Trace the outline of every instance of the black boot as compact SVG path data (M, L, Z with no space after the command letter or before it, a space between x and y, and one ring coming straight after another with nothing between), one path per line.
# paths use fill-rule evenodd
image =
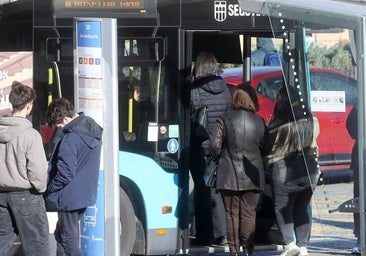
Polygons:
M250 256L253 254L250 252L251 251L245 248L243 248L243 256Z

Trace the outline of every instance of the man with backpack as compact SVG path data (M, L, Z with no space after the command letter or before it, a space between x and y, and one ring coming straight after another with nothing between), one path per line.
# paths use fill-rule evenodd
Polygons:
M257 38L257 48L254 52L253 50L251 58L252 60L252 66L280 66L281 64L281 57L280 55L275 48L273 42L272 38L263 38L259 37L261 38Z

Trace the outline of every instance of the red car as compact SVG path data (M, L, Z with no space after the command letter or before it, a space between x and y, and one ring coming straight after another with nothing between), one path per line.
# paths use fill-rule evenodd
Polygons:
M357 84L356 80L342 73L335 70L322 68L310 68L312 108L320 123L320 133L317 139L320 154L319 161L322 171L333 170L343 170L348 168L351 160L351 153L354 141L350 136L346 128L346 119L353 106L357 101ZM256 90L260 106L259 113L267 122L272 115L275 103L276 94L283 83L283 78L282 71L280 66L264 66L262 67L252 67L251 74L251 84ZM221 75L225 80L229 86L236 86L242 83L242 76L243 72L242 67L238 68L224 69ZM317 95L339 95L344 96L340 97L339 104L331 105L324 104L330 108L319 111L315 110L317 101ZM345 104L342 102L345 98Z

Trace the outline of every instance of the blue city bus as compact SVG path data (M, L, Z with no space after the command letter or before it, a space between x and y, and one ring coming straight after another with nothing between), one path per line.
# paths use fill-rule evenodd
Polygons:
M110 120L119 124L119 166L118 170L120 181L120 233L121 255L156 255L186 253L193 251L190 244L192 225L192 184L189 171L190 107L189 87L192 66L199 51L211 51L222 65L243 66L244 83L250 83L250 60L253 38L268 37L281 41L284 77L291 84L299 84L306 96L307 78L304 72L292 72L306 69L306 58L304 49L303 24L280 18L274 18L242 10L236 0L217 1L207 0L124 0L96 1L80 0L20 0L16 1L0 1L0 29L2 36L0 43L0 53L32 52L32 75L15 76L10 69L7 80L0 81L2 101L7 96L14 80L33 86L38 93L32 117L33 126L43 132L46 154L52 151L52 140L44 128L47 105L55 98L62 97L74 100L73 35L73 17L89 17L116 18L118 30L118 85L119 119ZM277 230L268 187L263 194L258 210L256 244L281 244L281 238ZM92 223L96 213L90 210L87 220ZM226 250L218 247L212 250Z

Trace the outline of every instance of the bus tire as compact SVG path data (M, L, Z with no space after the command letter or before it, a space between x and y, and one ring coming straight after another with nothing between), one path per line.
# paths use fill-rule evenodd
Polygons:
M131 252L132 252L136 237L136 218L133 206L127 194L124 190L120 188L120 223L121 227L120 244L120 256L130 256Z

